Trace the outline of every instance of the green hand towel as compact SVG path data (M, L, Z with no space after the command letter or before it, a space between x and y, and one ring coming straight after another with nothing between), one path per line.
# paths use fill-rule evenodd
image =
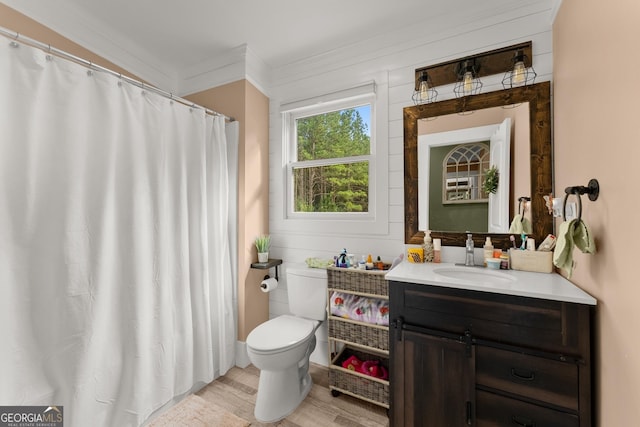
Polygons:
M570 278L573 270L573 260L572 255L574 243L570 229L573 228L572 224L575 220L569 222L565 221L560 225L557 237L556 244L553 256L553 264L557 267L568 272Z
M584 221L575 219L568 222L566 221L560 225L553 257L553 261L555 266L567 272L568 278L571 278L575 265L573 258L573 250L575 246L584 253L595 254L595 244L592 235Z
M573 233L573 239L575 246L583 252L583 253L594 254L596 250L595 244L592 234L585 223L581 220L576 223Z
M526 218L524 218L519 214L514 217L514 218L510 226L509 233L516 234L532 234L532 227L530 221Z

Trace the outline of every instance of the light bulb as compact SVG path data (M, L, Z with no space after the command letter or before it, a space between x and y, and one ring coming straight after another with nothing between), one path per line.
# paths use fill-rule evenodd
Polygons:
M512 84L516 85L520 85L524 83L526 78L526 68L523 61L519 61L515 63L512 74Z
M429 96L429 87L427 81L421 81L419 86L420 100L423 101L427 100Z
M464 93L467 94L471 93L473 89L473 75L471 71L466 71L463 77L463 85Z

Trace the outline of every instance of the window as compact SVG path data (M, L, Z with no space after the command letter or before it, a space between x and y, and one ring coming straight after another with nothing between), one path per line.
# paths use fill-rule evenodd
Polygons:
M481 185L484 180L486 171L489 167L490 153L488 144L484 143L471 143L455 146L445 157L443 163L443 204L478 202L488 202L488 194L483 191Z
M387 235L389 231L389 146L388 83L385 79L343 89L328 90L324 93L276 105L279 125L274 124L272 138L273 161L270 166L270 231L282 233L309 233L314 235L333 236ZM321 136L330 142L321 148L312 137ZM327 129L338 129L342 132L331 132Z
M372 97L360 98L290 111L285 114L285 125L289 130L285 143L288 147L290 160L287 169L288 217L341 217L358 215L365 216L372 212L371 184L374 179L374 148L372 136L372 124L373 110Z

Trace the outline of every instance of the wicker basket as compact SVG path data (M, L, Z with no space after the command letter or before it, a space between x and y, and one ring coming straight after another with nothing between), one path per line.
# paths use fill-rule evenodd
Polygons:
M330 315L328 324L329 332L329 336L336 339L361 345L385 351L389 351L389 336L388 327L385 326L371 325L365 323L348 320Z
M341 290L362 294L377 295L377 296L388 297L388 283L385 279L385 275L386 271L374 270L367 270L349 269L333 267L327 268L328 286L330 289Z
M364 362L368 360L380 360L382 365L388 370L388 359L382 356L377 356L346 346L338 356L333 361L329 371L329 380L332 389L350 393L363 398L387 408L389 407L389 383L388 381L366 376L341 367L343 362L352 355L354 355Z

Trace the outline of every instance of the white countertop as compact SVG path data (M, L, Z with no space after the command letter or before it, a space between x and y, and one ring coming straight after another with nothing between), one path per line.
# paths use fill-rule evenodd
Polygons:
M396 281L478 291L536 298L591 305L597 305L597 300L557 273L539 273L511 270L492 270L481 267L469 267L461 266L451 263L412 263L404 261L384 275L386 279ZM471 277L463 278L467 276L477 275L478 279Z

